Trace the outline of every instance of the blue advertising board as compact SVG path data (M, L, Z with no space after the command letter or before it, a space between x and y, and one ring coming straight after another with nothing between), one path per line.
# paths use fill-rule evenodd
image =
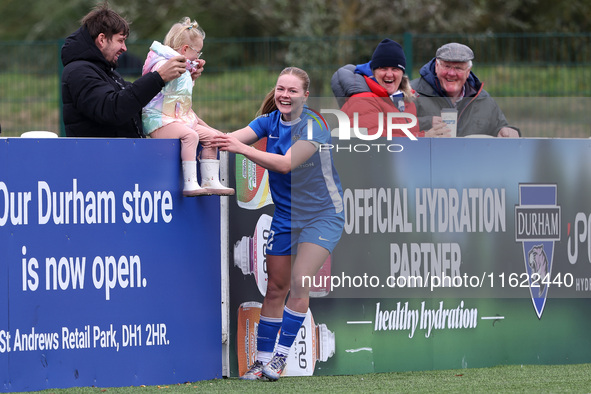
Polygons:
M46 139L0 139L0 299L0 390L19 391L80 386L124 386L180 383L221 377L220 224L220 197L183 198L178 140Z

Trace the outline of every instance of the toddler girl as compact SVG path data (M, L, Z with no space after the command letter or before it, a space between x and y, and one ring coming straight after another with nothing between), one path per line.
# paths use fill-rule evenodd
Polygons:
M181 142L181 155L184 185L183 196L215 195L234 195L234 189L223 186L219 180L219 162L216 148L210 146L210 139L219 132L207 125L192 109L192 90L196 79L205 63L201 58L205 33L197 22L185 17L178 23L174 24L165 37L164 45L156 41L151 46L142 71L143 74L155 71L171 57L182 55L187 59L187 71L178 78L166 83L162 90L142 111L142 118L145 134L153 138L178 138ZM197 182L197 146L200 141L203 147L200 157L201 185Z

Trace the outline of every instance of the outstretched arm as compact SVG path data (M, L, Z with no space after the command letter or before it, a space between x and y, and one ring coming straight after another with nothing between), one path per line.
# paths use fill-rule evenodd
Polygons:
M249 126L229 134L219 135L213 138L212 145L219 148L219 149L243 155L257 164L269 170L286 174L303 163L311 157L317 150L316 146L311 142L301 140L296 142L284 155L261 151L249 145L258 140L258 136Z
M181 76L186 70L185 56L176 56L169 59L160 67L156 70L161 77L164 82L168 82L177 78Z

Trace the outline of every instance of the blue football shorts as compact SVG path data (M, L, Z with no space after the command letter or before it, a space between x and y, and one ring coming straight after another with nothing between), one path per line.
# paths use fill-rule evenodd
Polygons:
M319 216L308 220L285 220L276 214L273 218L267 243L266 253L270 255L282 256L296 254L298 244L305 242L316 244L325 248L331 253L336 246L341 237L344 225L344 215L342 211L340 214Z

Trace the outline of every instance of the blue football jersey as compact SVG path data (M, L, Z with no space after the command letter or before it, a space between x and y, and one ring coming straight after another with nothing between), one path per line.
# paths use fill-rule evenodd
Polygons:
M322 145L331 143L330 131L321 115L304 106L303 111L299 118L288 122L281 119L281 113L277 110L269 114L262 115L253 120L249 125L255 132L259 138L267 137L267 152L284 155L297 140L306 140L318 146L317 151L305 162L285 175L269 170L269 184L273 200L276 206L276 212L285 218L293 217L298 219L305 220L325 214L342 214L343 208L342 188L338 174L334 166L331 150Z

